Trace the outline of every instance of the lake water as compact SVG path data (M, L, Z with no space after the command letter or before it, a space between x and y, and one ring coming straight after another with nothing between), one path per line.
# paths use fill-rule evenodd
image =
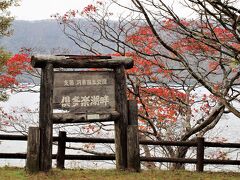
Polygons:
M221 138L221 137L227 139L228 142L235 142L240 143L240 119L236 118L233 114L225 114L215 128L208 133L207 132L207 137L213 137L217 136ZM19 93L11 94L7 102L1 102L1 106L6 110L9 111L14 108L15 109L19 109L22 107L26 107L30 109L36 109L39 105L39 93L21 92L23 93ZM66 166L72 168L113 168L115 167L113 162L107 161L109 162L101 161L95 161L94 163L87 161L66 161ZM22 153L26 152L26 142L2 141L0 145L0 152L17 153ZM4 165L15 166L21 166L21 167L25 166L25 160L20 160L0 159L0 166L6 166ZM205 169L208 170L231 170L238 171L240 167L236 166L231 166L227 165L225 166L206 166ZM240 151L236 150L229 156L233 159L240 159ZM76 151L72 150L67 150L67 154L76 154ZM206 91L202 89L198 89L196 93L202 93ZM53 153L56 153L56 148L54 145L53 149ZM189 168L193 168L193 166L189 166ZM103 150L104 152L104 147L101 147ZM54 160L53 165L56 164Z

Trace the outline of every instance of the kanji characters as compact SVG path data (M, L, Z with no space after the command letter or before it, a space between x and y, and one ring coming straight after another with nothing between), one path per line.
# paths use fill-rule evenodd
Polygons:
M89 106L90 104L90 96L82 96L81 99L81 106Z
M106 106L109 102L109 96L105 95L106 96L100 97L100 104L102 104Z
M64 80L64 86L69 86L69 84L68 80Z
M64 107L71 107L71 101L70 96L63 96L61 102L61 106Z
M61 100L61 106L64 108L76 107L80 106L80 107L97 106L106 106L110 103L109 98L110 97L106 95L102 96L96 95L92 95L94 96L75 96L71 98L70 96L63 96Z
M74 96L72 99L72 107L80 106L79 105L79 104L81 101L79 96Z
M85 79L69 80L64 80L63 83L64 86L70 86L68 87L75 86L85 86L100 85L107 85L108 82L107 79L103 78L101 79Z
M96 105L96 106L100 105L100 96L91 96L91 105Z

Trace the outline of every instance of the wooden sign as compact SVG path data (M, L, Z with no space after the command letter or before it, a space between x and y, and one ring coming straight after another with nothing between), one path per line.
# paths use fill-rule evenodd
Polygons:
M102 113L108 113L112 112L116 110L115 99L115 80L113 71L67 71L63 72L54 72L53 102L53 109L56 110L56 109L61 110L66 110L71 113L77 114Z
M126 57L92 56L84 55L62 55L58 56L52 55L35 55L31 57L31 65L36 68L41 68L40 108L39 113L40 143L35 142L34 145L39 144L39 160L35 161L39 167L39 170L46 172L50 170L52 166L52 145L53 139L52 135L54 123L68 123L93 122L114 121L115 133L115 152L116 166L118 170L125 170L128 164L131 169L133 164L127 162L128 154L131 160L136 156L132 157L133 152L128 151L127 144L131 145L132 139L128 140L128 130L132 129L137 133L137 127L132 128L128 128L129 117L132 117L130 113L136 112L132 108L128 108L127 97L126 93L127 89L126 83L125 70L133 67L133 59ZM76 69L83 68L81 72L73 71L75 72L54 72L54 68L72 68ZM104 68L111 69L111 71L83 71L89 68ZM137 153L136 148L134 143L134 148L131 148ZM27 167L28 169L29 167L28 162ZM128 114L128 109L130 110Z

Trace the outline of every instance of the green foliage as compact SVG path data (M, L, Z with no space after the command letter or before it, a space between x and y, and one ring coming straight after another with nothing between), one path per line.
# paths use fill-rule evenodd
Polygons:
M17 168L13 168L13 167L11 168L7 166L0 168L0 176L2 180L9 180L7 179L16 180L14 179L19 180L23 180L27 179L26 173L25 173L23 169Z
M14 18L11 15L8 9L12 6L17 6L18 0L2 0L4 1L0 1L0 37L4 36L8 36L11 34L12 30L13 29L10 29L11 24ZM11 57L11 54L3 49L4 48L0 47L0 69L1 75L3 71L4 73L5 64L7 60ZM6 94L2 90L0 93L0 101L6 101L8 98Z
M2 48L0 46L0 72L1 72L5 69L3 69L6 62L11 56L11 53L6 51Z
M11 30L9 29L13 20L13 18L8 10L8 8L12 6L16 6L18 0L2 0L4 1L0 1L0 37L5 36L7 36L11 34ZM4 71L3 70L4 65L6 61L10 58L11 54L3 49L4 48L0 47L0 72Z
M11 57L11 53L10 53L6 51L2 48L0 46L0 74L2 74L5 70L5 64L7 60ZM8 100L8 96L4 91L0 91L0 102L2 101L6 101Z
M7 36L11 34L12 30L10 29L9 29L11 25L12 20L13 22L14 17L12 16L11 15L8 9L9 9L9 7L13 6L17 6L18 0L2 0L4 1L0 1L0 37L3 36Z

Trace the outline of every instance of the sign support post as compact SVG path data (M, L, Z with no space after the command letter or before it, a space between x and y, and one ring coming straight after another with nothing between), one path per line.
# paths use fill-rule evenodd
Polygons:
M126 84L125 69L133 68L133 60L130 58L122 57L100 56L91 56L69 55L62 56L42 55L38 55L36 56L32 56L31 63L33 67L42 69L41 76L40 99L39 119L40 137L39 164L39 169L46 172L50 170L52 166L52 138L53 123L68 123L91 122L114 121L115 128L116 166L118 170L127 170L127 136L128 118L127 95L126 96L127 88ZM78 74L66 71L58 73L54 72L54 68L98 68L98 70L90 70L88 74L86 71L81 71L82 74ZM61 111L62 110L67 111L67 113L53 113L54 107ZM103 68L105 71L99 71L99 68ZM60 78L62 77L66 77L68 79Z
M120 117L114 122L115 124L115 144L116 164L116 168L119 170L123 170L127 169L127 133L128 119L127 98L126 92L127 90L126 84L125 71L124 66L120 66L115 69L115 79L117 83L115 88L116 94L116 110L120 113Z
M53 126L52 119L52 115L53 107L52 109L53 88L53 66L51 63L47 63L43 68L42 66L41 77L40 98L39 118L40 138L40 171L42 171L46 172L50 170L52 166L52 130Z

